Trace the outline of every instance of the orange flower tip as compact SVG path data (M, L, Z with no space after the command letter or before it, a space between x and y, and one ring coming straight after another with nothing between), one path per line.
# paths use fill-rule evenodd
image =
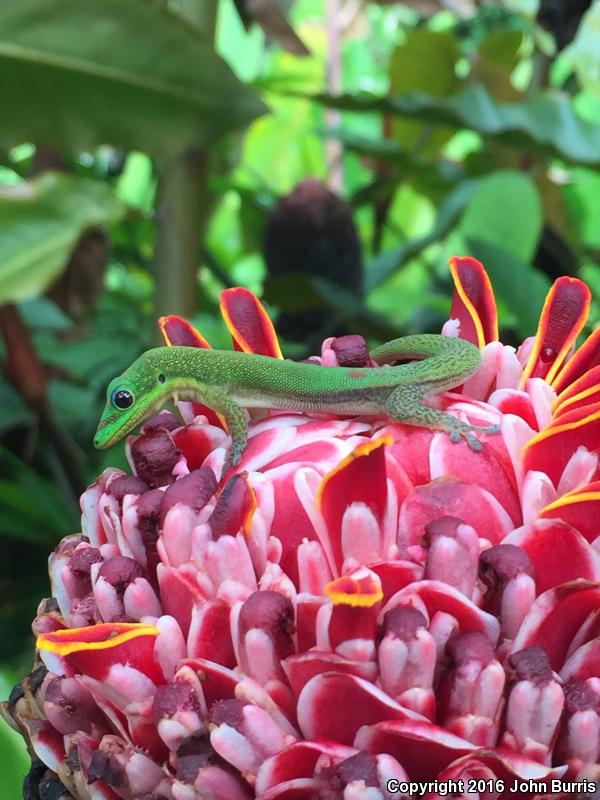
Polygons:
M161 334L165 342L166 346L173 346L168 332L168 326L169 322L172 318L172 315L166 315L164 316L160 316L158 320L158 326Z
M347 605L353 607L359 607L370 608L383 599L383 593L381 583L369 575L363 578L353 578L349 576L343 576L327 583L324 588L325 595L336 605Z
M244 514L242 529L246 539L250 539L252 534L252 529L251 529L253 517L258 505L256 494L253 487L251 485L247 480L247 473L245 473L249 499L247 508Z
M227 419L221 414L217 412L215 412L217 417L221 424L221 425L226 432L229 432L228 424L227 423Z
M388 434L384 434L378 438L359 445L323 478L317 491L316 502L319 509L321 510L324 493L329 483L332 479L358 459L366 457L383 446L388 445L392 445L394 441L392 436Z
M198 347L204 349L212 349L210 344L188 320L176 315L166 315L159 317L158 323L159 329L167 346L183 346Z
M536 374L536 368L547 363L550 367L545 370L543 376L548 383L552 385L556 379L568 353L582 329L588 316L591 300L590 288L581 280L563 275L556 280L547 295L542 310L533 347L521 379L521 388L525 385L526 380Z
M101 623L101 624L78 628L68 628L42 634L37 637L36 646L38 650L54 653L60 656L67 656L76 652L111 649L119 646L134 639L146 636L159 636L159 629L152 625L140 623Z
M273 324L266 311L257 297L245 287L233 287L222 292L220 298L220 310L226 325L235 343L243 352L260 354L276 358L284 359Z

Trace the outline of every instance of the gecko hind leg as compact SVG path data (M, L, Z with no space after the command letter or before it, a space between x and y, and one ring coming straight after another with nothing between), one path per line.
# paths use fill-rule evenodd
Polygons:
M425 387L421 393L415 394L415 386L397 386L387 398L385 406L389 416L400 422L446 432L449 436L452 442L457 442L464 438L473 451L481 451L483 447L482 443L475 437L474 432L481 432L491 434L498 433L500 429L499 425L479 426L465 423L448 413L426 406L421 402L424 395L429 391L429 387Z

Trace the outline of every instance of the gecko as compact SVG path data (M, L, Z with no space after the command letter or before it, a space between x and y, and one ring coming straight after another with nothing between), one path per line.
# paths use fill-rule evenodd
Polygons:
M499 432L498 425L482 426L470 425L447 413L424 404L425 395L457 387L477 371L481 358L479 349L467 340L435 334L418 334L391 340L369 353L378 367L324 367L315 363L290 361L257 354L182 346L164 346L148 350L108 386L106 403L94 439L95 448L104 449L116 443L141 423L159 411L169 399L197 402L210 407L224 419L231 437L231 446L222 472L239 463L247 444L248 423L244 408L280 409L349 415L386 415L398 422L446 432L454 443L462 438L477 452L483 447L473 432L492 434ZM392 365L396 360L417 359L406 363Z

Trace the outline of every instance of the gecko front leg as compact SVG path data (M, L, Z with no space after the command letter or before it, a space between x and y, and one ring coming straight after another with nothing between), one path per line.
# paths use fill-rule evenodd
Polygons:
M224 463L221 475L221 479L230 468L235 466L239 463L247 445L248 435L248 423L245 411L240 405L229 397L224 391L205 385L191 385L178 393L181 398L207 405L224 419L229 434L231 438L231 446Z
M223 466L221 477L222 478L230 468L235 466L239 463L247 445L248 435L248 424L245 412L238 404L228 398L223 397L219 407L213 406L214 410L224 418L231 438L231 446Z
M474 451L482 451L483 444L474 436L473 431L491 434L499 433L500 425L480 426L465 423L448 413L427 406L422 403L423 397L432 387L419 387L414 384L407 383L396 387L387 398L385 405L387 413L394 419L404 423L428 428L434 430L440 430L445 431L453 442L459 442L462 436Z

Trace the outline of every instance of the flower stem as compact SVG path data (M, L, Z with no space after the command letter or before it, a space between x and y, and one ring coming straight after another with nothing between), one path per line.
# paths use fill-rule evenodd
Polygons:
M197 284L197 272L200 264L202 243L206 225L209 147L206 142L166 159L160 168L156 211L157 233L155 253L155 310L157 315L173 313L185 316L193 315L197 308L198 289ZM179 14L198 29L200 35L214 39L218 3L213 0L181 0L179 4Z

